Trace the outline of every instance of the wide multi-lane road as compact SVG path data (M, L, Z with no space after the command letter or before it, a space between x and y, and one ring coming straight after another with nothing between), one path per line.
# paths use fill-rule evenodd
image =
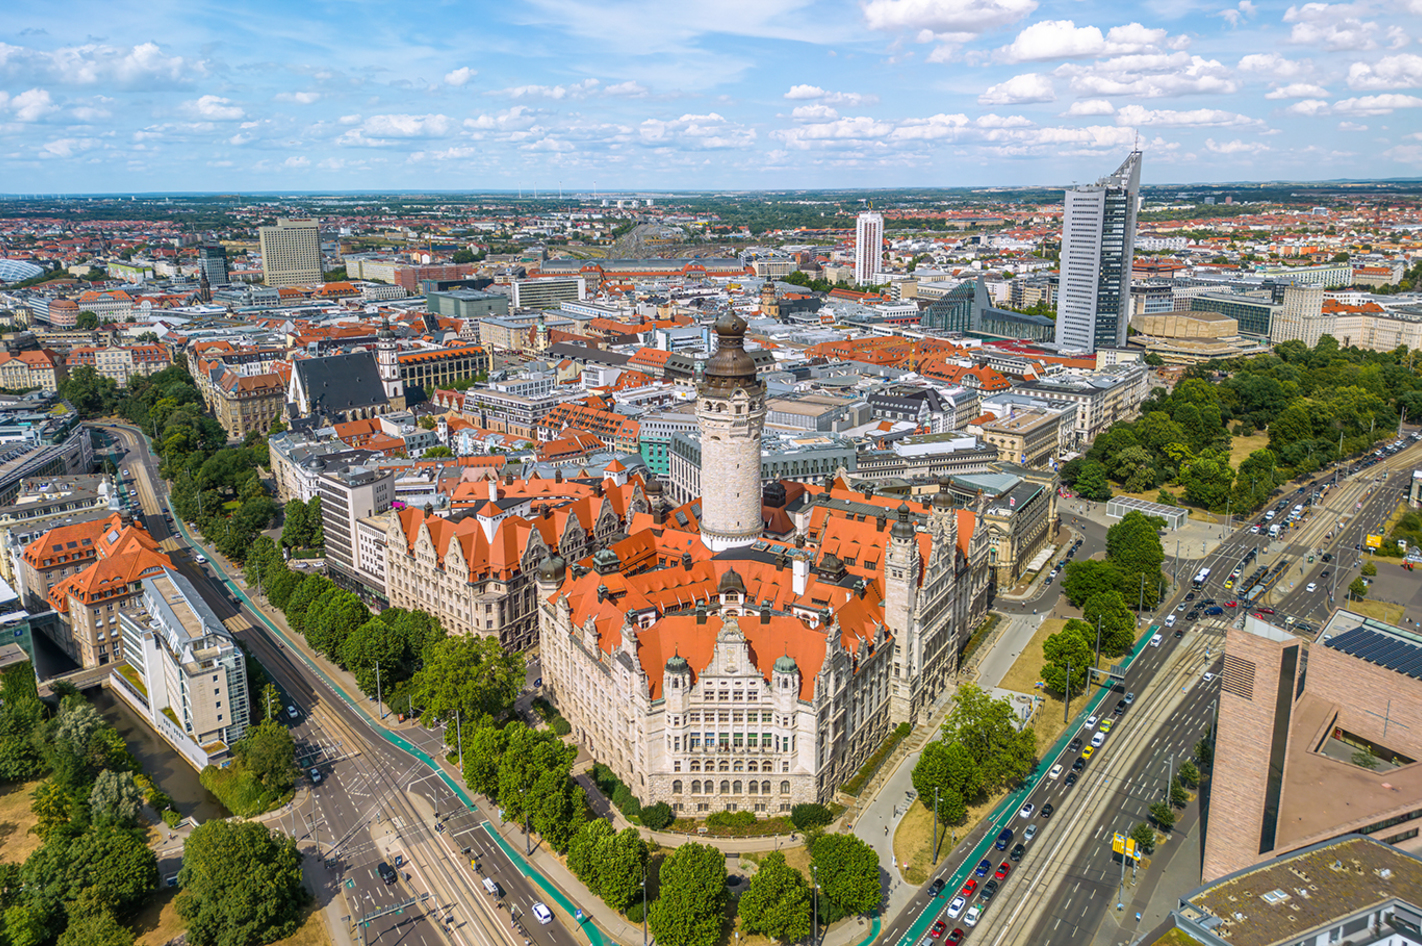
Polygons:
M119 465L140 500L145 524L215 612L253 654L283 690L283 705L277 717L291 726L302 771L302 790L274 824L294 836L311 856L318 850L326 868L314 874L327 882L317 894L322 903L339 896L347 907L341 912L354 935L368 942L468 946L572 946L578 940L562 923L574 923L499 847L482 813L467 808L426 763L393 744L365 715L351 706L309 662L274 634L208 565L199 564L185 537L166 522L167 503L154 458L134 429L117 425L106 428L127 450ZM528 915L534 902L545 902L559 919L545 926ZM399 858L395 883L385 884L375 868L383 861L395 866ZM496 882L500 896L487 892L485 876Z

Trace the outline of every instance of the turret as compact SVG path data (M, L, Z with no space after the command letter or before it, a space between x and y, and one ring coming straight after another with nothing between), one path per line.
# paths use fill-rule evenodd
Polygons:
M714 552L754 544L762 533L761 438L766 412L763 388L758 381L754 359L744 350L745 321L730 311L717 320L714 327L719 339L716 353L706 361L698 382L697 417L701 431L703 497L700 521L702 542Z

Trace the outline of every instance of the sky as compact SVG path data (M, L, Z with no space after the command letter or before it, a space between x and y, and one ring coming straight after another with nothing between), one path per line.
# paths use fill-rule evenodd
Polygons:
M409 189L594 191L1063 185L1108 174L1139 141L1145 184L1422 176L1422 45L1415 41L1422 0L1287 4L1250 0L1142 0L1108 3L1091 0L509 0L503 3L298 0L10 3L0 29L0 193L216 192Z

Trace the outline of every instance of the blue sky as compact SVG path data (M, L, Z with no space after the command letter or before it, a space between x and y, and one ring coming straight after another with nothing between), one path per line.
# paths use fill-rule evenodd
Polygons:
M143 3L10 3L0 35L0 191L12 193L420 188L614 190L1061 184L1110 172L1140 135L1146 183L1422 175L1422 50L1411 36L1422 19L1422 0L1287 4L1248 0L1154 0L1113 4L1065 0L720 0L528 0L436 3L153 0Z

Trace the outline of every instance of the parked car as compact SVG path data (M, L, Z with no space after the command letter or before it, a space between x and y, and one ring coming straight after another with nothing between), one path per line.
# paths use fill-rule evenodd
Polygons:
M1006 849L1013 839L1014 835L1013 830L1004 828L1000 833L995 844L996 849L1000 851Z
M967 904L967 898L961 895L954 898L950 903L946 911L946 916L954 920L961 915Z

